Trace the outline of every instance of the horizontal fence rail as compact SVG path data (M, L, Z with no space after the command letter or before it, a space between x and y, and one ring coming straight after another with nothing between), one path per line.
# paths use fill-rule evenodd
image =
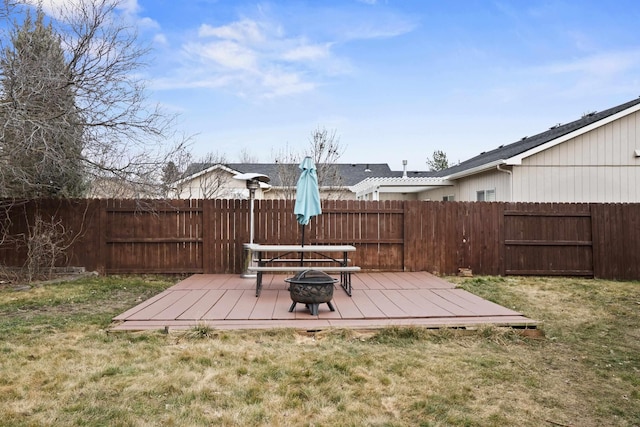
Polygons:
M356 201L326 200L322 202L323 215L313 217L304 230L304 244L352 244L358 249L351 257L351 263L369 271L427 271L441 275L457 273L460 268L469 269L476 275L573 275L632 280L640 279L640 204L591 204L395 201ZM24 267L30 255L30 242L37 240L37 224L47 224L64 238L65 255L55 260L57 266L79 266L106 274L143 273L241 273L243 268L243 245L249 242L250 203L246 200L90 200L36 200L30 201L0 200L0 222L3 226L3 238L0 244L0 264L10 267ZM254 243L273 244L302 244L303 231L293 215L294 200L256 200L254 204Z

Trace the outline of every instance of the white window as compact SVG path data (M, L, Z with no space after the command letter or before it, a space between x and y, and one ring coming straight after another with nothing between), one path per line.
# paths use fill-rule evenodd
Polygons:
M496 199L495 189L487 189L489 190L485 190L477 191L476 196L476 201L495 201Z
M455 199L454 195L446 195L442 197L442 201L454 201Z

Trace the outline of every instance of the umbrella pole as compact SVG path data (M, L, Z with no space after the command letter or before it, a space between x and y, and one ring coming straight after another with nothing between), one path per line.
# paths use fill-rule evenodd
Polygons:
M305 224L301 225L302 231L301 245L303 248L304 244L305 226L306 225L303 225ZM302 268L303 264L304 252L300 252L300 265Z

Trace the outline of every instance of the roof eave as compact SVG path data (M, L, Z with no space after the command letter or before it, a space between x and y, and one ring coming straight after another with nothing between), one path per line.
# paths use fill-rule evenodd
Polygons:
M635 105L617 113L580 128L574 131L523 152L506 160L504 164L511 165L521 165L523 159L524 159L551 148L557 145L587 133L635 112L640 111L640 104Z
M455 180L479 173L487 171L493 169L502 164L506 164L506 162L503 158L495 161L483 164L479 166L461 171L447 176L443 177L443 179L450 180Z
M173 185L177 186L193 180L210 172L217 169L221 169L232 174L236 174L240 172L224 165L220 163L217 163L207 168L186 177L180 179L174 182Z

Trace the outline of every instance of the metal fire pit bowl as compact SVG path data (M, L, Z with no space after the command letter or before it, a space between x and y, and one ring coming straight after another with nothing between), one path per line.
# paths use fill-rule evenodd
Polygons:
M290 278L284 280L290 284L289 289L290 296L293 302L288 312L293 311L297 303L304 303L309 309L311 315L318 315L318 305L326 302L331 312L335 310L331 302L333 295L334 285L338 280L321 271L309 269L301 272Z

